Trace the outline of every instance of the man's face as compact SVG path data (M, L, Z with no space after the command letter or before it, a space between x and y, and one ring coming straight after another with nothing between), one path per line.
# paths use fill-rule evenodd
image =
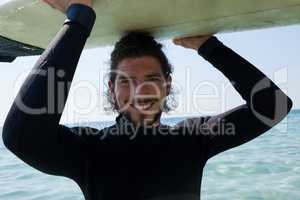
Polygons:
M153 125L159 121L161 115L165 100L170 91L171 77L165 78L161 69L161 65L157 59L151 56L142 56L144 57L132 58L125 58L119 63L115 83L109 82L110 93L117 103L120 113L124 113L131 118L132 121L137 125L145 125L149 126Z

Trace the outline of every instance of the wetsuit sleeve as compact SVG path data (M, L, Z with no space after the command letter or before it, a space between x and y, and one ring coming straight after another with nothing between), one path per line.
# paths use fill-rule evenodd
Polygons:
M198 53L208 61L216 68L224 74L246 102L245 104L237 107L224 113L214 116L186 120L185 125L196 126L196 129L200 134L202 150L206 160L219 153L247 142L255 138L270 129L283 119L288 113L292 106L292 100L281 90L266 76L254 66L246 60L220 42L216 37L212 37L198 49Z
M59 123L69 91L69 87L71 82L82 51L90 32L86 27L79 23L70 20L65 22L63 26L40 57L25 81L20 90L12 105L5 121L2 135L4 143L8 149L25 162L39 170L49 174L60 175L70 177L77 173L84 161L84 153L85 140L83 136L79 134L75 134L73 130L64 126ZM94 10L86 6L84 10L89 10L90 19L85 19L94 22L95 16ZM80 12L79 8L76 12Z

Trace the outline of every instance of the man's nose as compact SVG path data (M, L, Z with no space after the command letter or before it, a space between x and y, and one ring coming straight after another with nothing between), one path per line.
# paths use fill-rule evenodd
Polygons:
M151 95L156 94L160 91L159 90L156 85L150 82L144 81L135 81L134 86L134 95Z

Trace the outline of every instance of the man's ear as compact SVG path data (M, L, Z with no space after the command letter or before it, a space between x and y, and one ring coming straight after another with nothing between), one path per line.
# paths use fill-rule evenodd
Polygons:
M167 90L167 97L169 95L171 91L172 77L169 75L166 81L167 86L166 84L167 88L166 87Z
M112 96L114 96L114 85L112 81L110 79L108 82L109 90L109 94Z

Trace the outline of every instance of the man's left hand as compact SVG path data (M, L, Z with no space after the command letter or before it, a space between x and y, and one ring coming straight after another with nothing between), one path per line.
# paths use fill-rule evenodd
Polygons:
M197 50L210 38L214 35L211 34L209 35L196 36L190 37L186 37L174 38L173 41L174 44L186 48Z
M57 9L64 13L66 13L66 11L70 5L75 4L82 4L87 6L92 7L92 0L41 0L43 1L52 7L52 8Z

